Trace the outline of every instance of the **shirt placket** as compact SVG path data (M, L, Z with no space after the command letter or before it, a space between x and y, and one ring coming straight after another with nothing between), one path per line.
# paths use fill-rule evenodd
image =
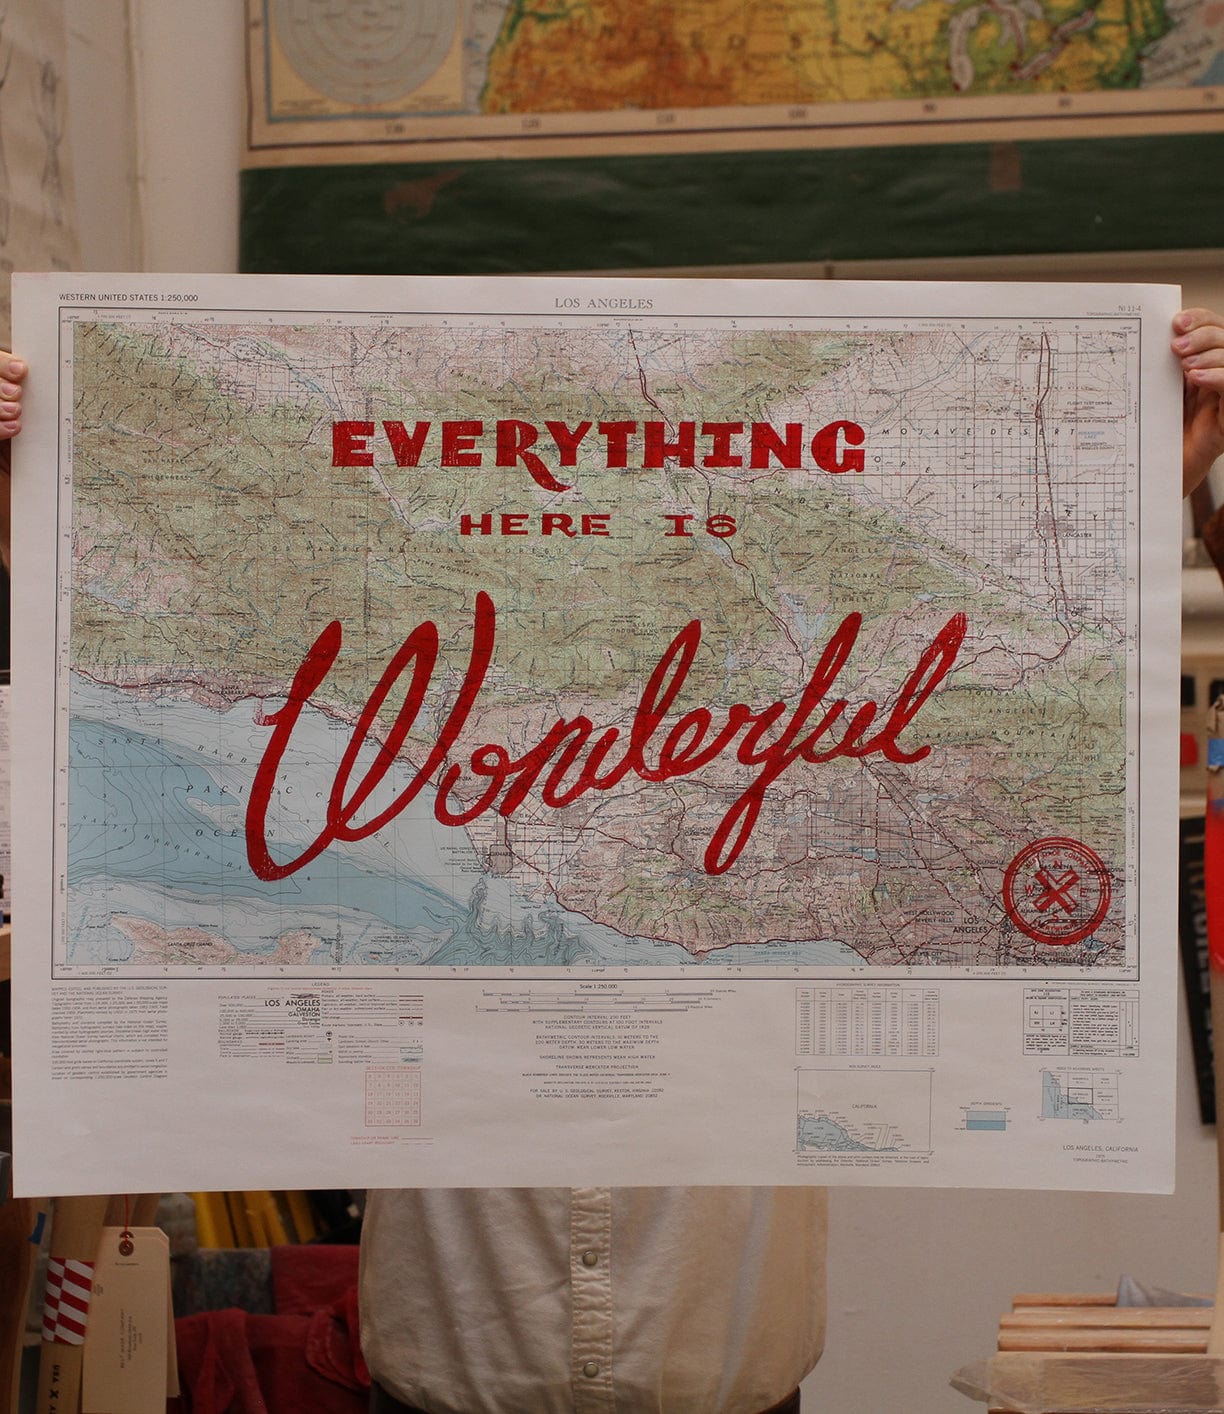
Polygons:
M615 1399L613 1385L613 1320L611 1254L611 1190L606 1188L579 1188L571 1190L570 1267L572 1310L571 1382L575 1414L615 1414Z

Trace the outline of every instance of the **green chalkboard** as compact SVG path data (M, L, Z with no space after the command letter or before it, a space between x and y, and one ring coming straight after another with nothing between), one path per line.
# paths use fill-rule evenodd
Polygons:
M664 155L249 169L242 174L240 269L250 272L387 273L502 273L1067 252L1181 249L1224 246L1224 118L1219 131L1180 136Z

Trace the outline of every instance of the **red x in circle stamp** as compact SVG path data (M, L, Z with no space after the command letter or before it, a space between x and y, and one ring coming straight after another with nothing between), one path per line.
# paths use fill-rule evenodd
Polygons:
M1084 941L1099 927L1108 912L1111 896L1110 874L1099 857L1086 845L1067 837L1049 837L1031 843L1017 854L1005 872L1002 894L1007 916L1024 934L1040 943L1065 946Z

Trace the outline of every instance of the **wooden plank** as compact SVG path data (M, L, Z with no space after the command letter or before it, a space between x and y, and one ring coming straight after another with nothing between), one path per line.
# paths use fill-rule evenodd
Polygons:
M1060 1353L1077 1352L1125 1353L1206 1354L1207 1331L1203 1329L1162 1329L1066 1330L1038 1329L1000 1332L998 1349L1002 1352L1041 1352Z
M1149 1409L1152 1413L1169 1408L1171 1388L1177 1390L1179 1409L1218 1409L1220 1384L1224 1377L1224 1361L1197 1352L1077 1352L1073 1353L1015 1352L995 1355L990 1362L989 1385L994 1395L988 1414L1015 1414L1015 1409L1065 1408L1067 1391L1076 1391L1073 1407L1084 1408L1084 1391L1091 1391L1103 1408Z
M1094 1329L1117 1328L1170 1328L1209 1329L1212 1319L1212 1307L1130 1308L1034 1308L1001 1316L1000 1329L1035 1328L1047 1327L1051 1329L1075 1328Z
M1041 1293L1019 1294L1013 1297L1011 1309L1033 1306L1053 1307L1104 1306L1114 1307L1116 1303L1116 1293Z

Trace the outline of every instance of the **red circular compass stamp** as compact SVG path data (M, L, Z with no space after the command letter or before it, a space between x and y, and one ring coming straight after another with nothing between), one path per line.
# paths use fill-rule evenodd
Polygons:
M1101 860L1088 846L1068 837L1047 837L1029 844L1015 856L1005 873L1002 892L1004 906L1010 920L1030 938L1040 943L1065 946L1083 941L1099 927L1108 912L1111 896L1110 874Z

